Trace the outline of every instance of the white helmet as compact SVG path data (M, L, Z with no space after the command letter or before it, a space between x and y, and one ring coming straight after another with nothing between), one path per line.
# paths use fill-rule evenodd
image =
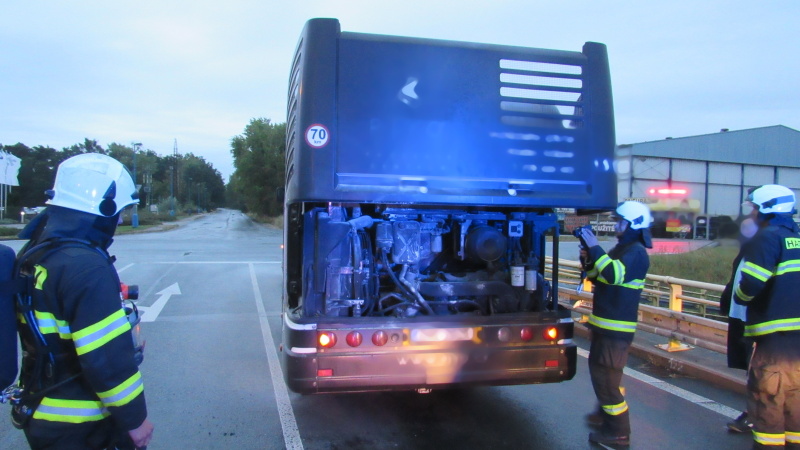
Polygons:
M645 204L635 201L626 201L619 204L616 210L616 215L629 222L631 229L648 229L652 221L650 210Z
M93 153L86 153L69 158L61 163L58 168L53 189L45 192L51 198L45 203L105 217L114 216L127 206L138 203L138 194L133 180L126 167L113 158L105 155Z
M793 213L795 202L795 194L785 186L773 184L761 186L750 192L745 200L752 203L758 208L759 212L764 214L777 213Z

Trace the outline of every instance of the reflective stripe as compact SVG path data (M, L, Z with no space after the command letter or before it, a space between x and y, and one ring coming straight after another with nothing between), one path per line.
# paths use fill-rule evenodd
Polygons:
M595 266L596 270L601 271L609 264L610 264L612 260L611 259L607 254L604 254L596 261Z
M745 294L744 293L739 285L737 285L735 291L735 295L745 301L750 301L755 297L753 296L749 296Z
M633 333L636 331L637 323L633 322L614 320L602 318L595 315L591 314L589 318L589 323L598 327L614 331L627 332Z
M775 275L780 275L791 272L796 272L800 271L800 260L790 260L779 263L776 269Z
M101 321L95 324L78 331L71 333L75 344L77 354L82 355L100 347L118 336L131 329L130 325L123 310L121 309Z
M800 443L800 432L796 432L786 431L785 435L786 437L786 442L795 444Z
M754 441L762 445L773 446L785 446L785 434L782 433L778 434L771 434L758 432L753 430Z
M34 312L39 329L42 334L59 334L60 338L70 340L72 337L69 325L66 321L56 319L54 315L48 312L34 311Z
M745 326L745 336L760 336L776 332L787 331L796 331L800 330L800 318L789 318L787 319L783 319L754 324Z
M619 415L629 410L627 403L624 400L622 403L615 405L602 405L602 409L608 414L614 416Z
M621 261L612 259L608 255L604 255L599 258L595 264L595 268L600 275L597 276L598 281L608 284L619 285L624 282L625 268ZM602 272L609 264L612 265L613 277L613 281L610 281L603 276Z
M134 375L116 387L108 391L99 393L97 393L105 406L121 406L128 403L139 395L143 390L143 384L140 372L137 371Z
M632 280L629 282L620 284L620 286L632 289L643 289L645 285L645 280L641 279L635 279L637 280Z
M70 400L56 399L45 397L35 411L33 415L33 419L39 419L48 421L74 423L81 423L101 420L110 415L103 407L101 401L81 400Z
M39 290L43 290L43 285L46 280L48 275L48 271L45 267L38 265L34 265L34 288Z
M772 276L772 272L769 271L751 262L746 261L742 267L741 271L763 282L765 282Z

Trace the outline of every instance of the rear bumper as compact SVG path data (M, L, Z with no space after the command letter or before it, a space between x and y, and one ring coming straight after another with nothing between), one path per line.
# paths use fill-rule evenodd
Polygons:
M551 383L569 380L575 376L577 351L572 339L572 321L559 323L563 338L554 342L537 342L531 343L513 342L501 343L491 338L495 326L486 326L479 328L480 339L463 342L442 342L415 344L402 337L398 345L374 346L369 342L358 348L350 348L341 337L333 349L315 349L314 345L318 330L288 326L285 319L282 354L284 371L287 384L292 391L305 394L318 393L405 390L476 386ZM408 329L394 328L400 333ZM302 342L307 345L293 345Z

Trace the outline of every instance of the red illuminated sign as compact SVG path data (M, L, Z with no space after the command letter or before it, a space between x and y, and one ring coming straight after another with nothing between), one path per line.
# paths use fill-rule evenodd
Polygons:
M648 192L651 195L656 195L677 196L684 196L688 194L688 189L682 188L675 188L663 187L661 188L650 188Z

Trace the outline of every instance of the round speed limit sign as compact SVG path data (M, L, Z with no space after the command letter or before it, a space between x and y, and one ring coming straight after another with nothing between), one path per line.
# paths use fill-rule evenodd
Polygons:
M314 148L321 148L327 145L329 141L330 134L328 130L324 125L318 124L313 124L306 130L305 137L306 141L308 145Z

